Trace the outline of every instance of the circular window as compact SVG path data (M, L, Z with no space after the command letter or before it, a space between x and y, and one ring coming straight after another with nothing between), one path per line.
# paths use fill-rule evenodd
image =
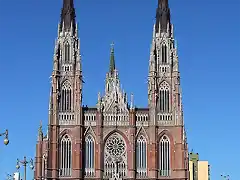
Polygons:
M116 135L111 136L107 141L106 144L106 150L109 154L110 155L114 157L118 157L122 155L125 151L125 144L124 140L120 137Z

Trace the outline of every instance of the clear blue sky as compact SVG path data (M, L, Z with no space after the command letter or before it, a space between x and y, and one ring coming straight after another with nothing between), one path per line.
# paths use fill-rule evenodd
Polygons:
M200 154L200 159L210 161L213 180L220 179L220 173L229 173L233 180L239 180L240 116L240 83L239 79L240 65L240 18L240 0L198 0L190 1L170 0L172 20L175 26L175 37L178 42L178 50L183 91L184 113L189 145L189 150L193 149ZM9 129L10 144L6 147L0 142L0 179L5 178L5 172L14 172L16 158L30 157L34 157L39 121L42 120L46 131L48 112L49 91L55 38L57 38L57 25L59 21L60 11L62 4L62 0L1 0L0 11L0 74L1 78L0 99L0 119L1 123L0 130ZM84 81L84 104L96 105L98 91L103 92L105 76L108 69L110 48L110 42L115 41L116 62L120 75L121 83L128 94L134 93L135 101L138 106L147 106L147 84L148 66L152 29L156 10L157 0L130 0L104 0L100 1L94 0L76 0L77 21L79 21Z

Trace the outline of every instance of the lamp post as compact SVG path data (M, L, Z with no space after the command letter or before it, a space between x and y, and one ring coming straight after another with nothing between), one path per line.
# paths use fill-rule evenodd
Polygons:
M221 175L222 179L223 180L230 180L230 176L228 175Z
M17 158L17 163L16 168L19 169L21 164L22 165L24 166L24 180L26 180L26 170L27 164L30 164L30 168L33 170L34 169L33 160L34 159L30 159L28 162L25 155L24 158L22 161L18 159Z
M4 140L4 144L7 145L9 144L8 134L8 130L7 129L4 133L0 133L0 136L5 136Z

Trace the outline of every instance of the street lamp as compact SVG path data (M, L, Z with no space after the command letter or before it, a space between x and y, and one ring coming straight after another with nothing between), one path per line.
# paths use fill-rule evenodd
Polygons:
M30 164L30 168L33 170L34 169L33 160L34 159L30 159L28 162L25 155L24 158L21 162L21 160L17 159L17 163L16 168L19 169L20 169L20 165L23 165L24 167L24 180L26 180L26 170L27 164Z
M230 176L228 175L221 175L222 179L225 180L230 180Z
M8 131L7 129L4 133L0 133L0 136L5 136L4 143L6 145L10 144L9 143L8 135Z

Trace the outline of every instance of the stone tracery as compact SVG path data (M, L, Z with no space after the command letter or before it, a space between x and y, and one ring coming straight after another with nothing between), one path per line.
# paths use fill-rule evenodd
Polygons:
M110 178L121 178L127 176L127 159L126 148L126 144L122 136L117 133L114 133L108 138L105 144L104 153L104 165L105 163L104 169L104 173L105 177Z

